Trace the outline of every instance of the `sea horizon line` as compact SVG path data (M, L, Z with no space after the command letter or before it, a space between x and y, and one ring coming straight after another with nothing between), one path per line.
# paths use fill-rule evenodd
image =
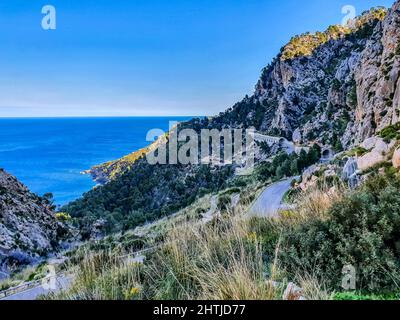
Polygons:
M5 119L85 119L108 118L173 118L177 117L182 118L194 118L211 117L207 115L151 115L147 116L145 115L143 116L0 116L0 120Z

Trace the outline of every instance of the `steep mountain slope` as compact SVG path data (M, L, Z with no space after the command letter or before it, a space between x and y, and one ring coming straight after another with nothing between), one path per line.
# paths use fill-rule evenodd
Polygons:
M280 134L299 142L305 143L317 139L323 144L330 144L339 149L357 144L389 125L399 121L400 87L400 3L396 2L389 12L381 8L366 12L353 23L351 27L331 26L327 31L313 35L307 34L293 38L289 44L285 46L272 64L264 69L253 96L244 100L218 117L212 122L225 123L235 126L243 124L254 125L257 129L271 133Z
M197 131L201 129L242 128L254 127L262 133L286 137L299 146L310 146L317 142L321 146L339 151L358 145L384 128L399 121L400 109L400 0L389 10L379 8L368 11L347 26L331 26L324 32L313 34L308 33L294 38L281 51L275 60L263 70L261 77L257 83L254 95L243 100L216 117L208 119L196 119L180 124L176 130L192 128ZM92 177L111 182L86 194L83 198L67 206L66 210L86 224L98 218L106 217L110 224L120 221L121 217L132 216L132 226L168 214L194 201L196 195L225 188L234 174L231 167L215 168L208 166L161 165L151 166L144 159L133 154L131 162L129 157L98 166L91 171Z
M67 230L64 225L57 221L55 215L47 201L33 194L21 183L14 177L0 169L0 267L8 265L23 263L28 263L52 251L58 247L59 241L67 235Z

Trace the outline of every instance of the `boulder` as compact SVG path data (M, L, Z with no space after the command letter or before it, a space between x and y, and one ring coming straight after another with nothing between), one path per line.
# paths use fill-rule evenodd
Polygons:
M400 168L400 148L399 148L395 150L392 160L393 166L396 168Z
M304 297L304 293L303 289L302 289L293 283L291 283L293 282L289 283L283 295L283 300L292 300L290 301L299 300L308 300Z
M295 144L301 144L302 140L302 136L301 132L299 128L298 128L293 132L292 139Z
M394 142L386 143L382 138L374 137L373 138L367 139L361 146L367 149L371 149L371 151L362 156L357 159L357 163L358 167L362 172L374 166L375 165L387 160L388 155L394 146Z
M342 179L347 180L355 174L357 173L358 167L357 161L353 158L351 158L353 157L349 158L343 168L342 177Z

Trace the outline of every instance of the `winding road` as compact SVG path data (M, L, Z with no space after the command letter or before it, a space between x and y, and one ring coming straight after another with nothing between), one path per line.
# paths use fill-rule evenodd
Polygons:
M57 277L55 281L55 289L46 289L46 287L42 285L20 292L14 294L1 299L0 300L0 301L7 300L36 300L39 296L44 295L46 295L50 293L56 293L64 289L68 288L71 283L73 277L69 276L60 276L62 277Z
M249 211L250 216L265 217L275 217L280 209L287 208L287 205L283 204L282 201L285 194L290 188L291 182L294 178L288 178L288 179L278 182L267 187L255 202ZM47 294L52 291L56 292L60 290L65 289L70 285L72 278L63 276L57 278L57 288L54 290L47 290L40 286L29 289L25 291L14 294L0 300L36 300L40 295ZM216 197L211 200L211 209L203 216L204 222L208 222L212 217L213 211L215 211L217 204Z
M250 216L265 217L276 217L279 210L289 207L282 203L283 198L286 192L290 189L291 185L291 181L296 178L290 178L271 185L266 188L255 202L251 208L249 212Z

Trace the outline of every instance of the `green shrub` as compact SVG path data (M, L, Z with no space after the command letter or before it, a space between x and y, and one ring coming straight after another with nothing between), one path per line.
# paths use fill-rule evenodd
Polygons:
M56 213L56 218L58 221L65 222L70 221L72 219L70 215L67 213L63 212L60 212Z
M364 155L370 151L360 146L358 146L356 147L345 154L351 157L356 156L360 157Z
M383 20L386 15L387 9L378 7L365 12L360 16L356 18L353 26L331 25L325 32L307 33L293 37L287 45L282 49L281 60L290 60L299 57L309 56L313 54L314 50L331 40L336 40L341 37L345 36L350 37L355 37L359 39L364 39L371 36L375 27L379 20Z
M396 124L389 126L385 128L379 132L379 136L385 140L385 142L389 143L391 140L396 139L400 139L400 122Z
M335 293L332 297L333 300L343 300L347 301L352 300L399 300L400 296L399 294L376 295L372 294L366 294L354 292L344 292L340 293Z
M241 189L236 187L232 187L234 188L230 188L222 192L221 195L230 195L239 194L241 193Z
M218 201L218 205L217 205L219 210L223 211L227 211L229 208L231 204L231 199L230 197L226 195L223 195L219 197Z
M292 187L292 189L288 190L284 195L283 199L283 203L290 204L294 202L294 201L299 195L301 191L299 188L296 188Z
M307 152L303 149L298 156L296 153L289 155L285 152L281 152L273 159L272 163L268 162L265 162L259 165L256 169L256 176L258 180L264 182L269 180L276 181L281 179L284 177L289 177L297 175L303 171L307 167L319 161L321 157L321 148L316 144Z
M351 83L351 87L348 94L348 99L351 107L356 107L358 103L357 92L357 85L355 80L353 79Z
M332 85L333 90L337 91L340 90L341 86L341 84L340 80L339 80L336 78L334 78Z
M328 220L315 220L307 221L290 229L283 230L283 248L281 252L281 261L290 276L295 277L300 272L314 275L334 290L341 289L342 269L345 265L353 265L357 271L357 289L364 290L368 292L380 292L385 291L392 292L397 288L396 283L400 269L399 261L400 255L400 199L398 195L400 191L400 183L398 179L379 176L370 179L361 190L352 193L336 204L328 211Z

